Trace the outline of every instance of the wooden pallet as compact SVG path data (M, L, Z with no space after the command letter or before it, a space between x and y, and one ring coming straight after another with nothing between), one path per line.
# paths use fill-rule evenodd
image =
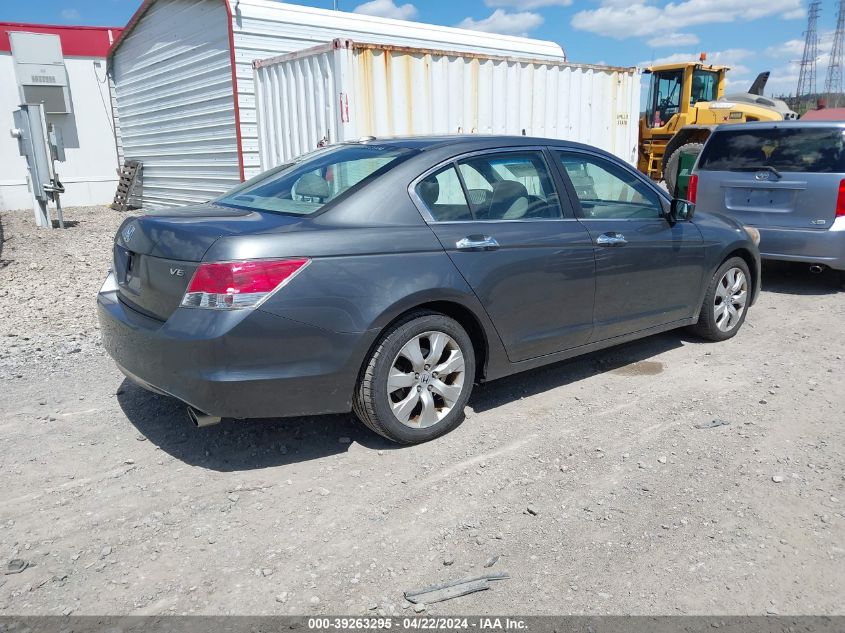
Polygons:
M111 208L118 211L127 211L130 207L130 200L133 190L140 179L142 172L142 162L134 160L125 160L123 166L119 172L119 181L116 193Z

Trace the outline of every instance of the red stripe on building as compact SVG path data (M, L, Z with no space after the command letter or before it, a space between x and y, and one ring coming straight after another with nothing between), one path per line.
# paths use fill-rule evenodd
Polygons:
M106 27L72 26L0 22L0 53L11 51L9 32L22 32L52 34L60 37L63 56L96 57L105 58L112 43L118 39L123 29L122 27Z

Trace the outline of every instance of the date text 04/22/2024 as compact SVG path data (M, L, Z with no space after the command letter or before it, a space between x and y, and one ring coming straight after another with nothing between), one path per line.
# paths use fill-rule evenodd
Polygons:
M511 618L487 617L468 618L464 617L423 617L396 618L387 617L369 618L365 617L353 618L330 618L324 617L308 618L308 630L354 631L361 630L406 630L410 631L421 630L455 631L466 630L503 631L522 631L527 630L527 624L524 620Z

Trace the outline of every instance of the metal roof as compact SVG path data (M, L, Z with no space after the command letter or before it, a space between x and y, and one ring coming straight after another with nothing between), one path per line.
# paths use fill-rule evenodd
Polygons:
M801 117L801 121L832 121L845 122L845 108L824 108L815 110L811 110L807 112Z
M11 52L9 32L23 32L58 35L60 39L63 56L96 57L106 57L112 43L118 39L123 31L123 27L91 26L79 26L36 24L9 22L0 22L0 52Z
M522 47L528 46L531 50L525 49L525 56L551 56L565 61L566 56L562 48L556 43L519 36L480 32L457 27L451 27L413 21L401 20L351 12L339 11L287 3L263 0L247 0L248 6L242 7L250 12L254 10L274 12L279 15L296 13L303 22L310 23L341 19L353 19L356 24L366 24L388 31L392 28L412 28L423 25L426 29L437 31L444 37L458 38L471 36L481 38L486 41L495 42L499 48ZM144 15L157 0L144 0L128 22L121 35L117 37L108 52L110 58L122 42L131 32ZM234 12L241 11L240 0L220 0L227 5L227 10L233 11L230 2L234 2ZM344 28L336 27L342 32Z

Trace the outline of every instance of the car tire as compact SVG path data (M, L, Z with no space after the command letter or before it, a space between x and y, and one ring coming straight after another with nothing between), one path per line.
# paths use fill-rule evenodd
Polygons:
M752 294L752 281L747 263L741 257L732 257L727 260L717 269L708 285L700 311L698 322L692 328L697 335L710 341L724 341L735 336L745 321Z
M685 144L678 148L669 156L664 165L663 175L668 191L674 198L676 195L675 191L677 183L677 174L678 164L682 153L700 154L704 147L704 143L693 142Z
M416 444L436 438L456 428L464 419L464 410L472 390L475 374L475 355L471 339L462 326L454 320L440 313L419 311L410 314L391 326L372 349L361 372L353 401L353 409L357 417L373 431L392 441L403 444ZM449 371L444 379L442 371Z

